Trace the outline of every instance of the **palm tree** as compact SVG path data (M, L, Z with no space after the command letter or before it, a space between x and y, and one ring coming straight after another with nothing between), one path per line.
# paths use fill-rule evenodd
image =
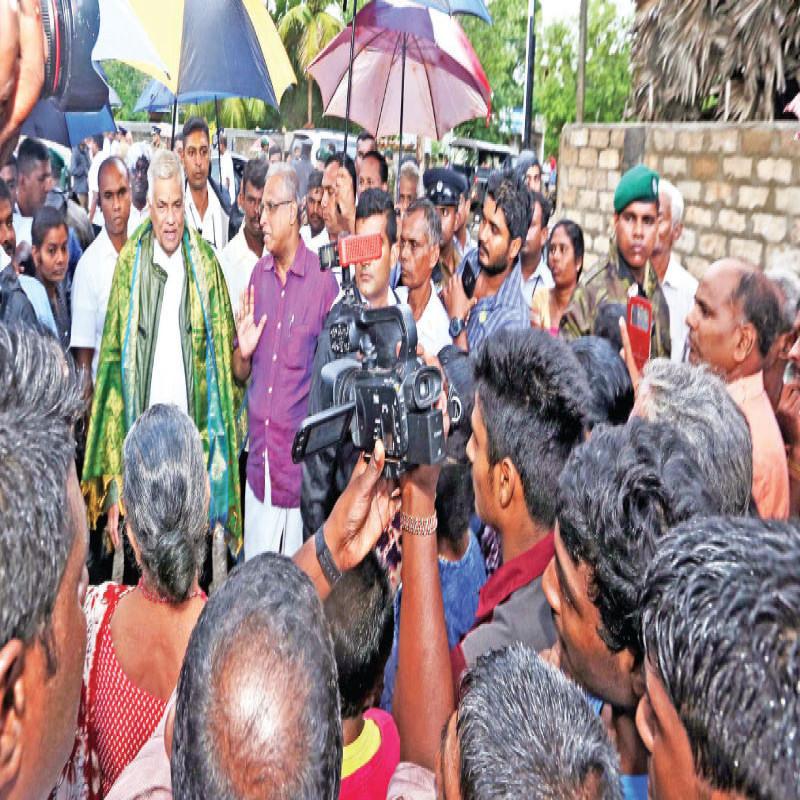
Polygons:
M635 114L644 119L695 119L712 111L718 118L742 120L771 120L796 90L796 82L800 77L800 4L795 0L729 0L723 3L706 0L637 0L630 63L633 67Z
M295 62L298 71L305 75L308 85L308 124L312 125L312 78L306 74L306 69L327 44L344 28L343 22L326 10L329 4L327 0L307 0L288 10L279 23L278 30L291 59Z

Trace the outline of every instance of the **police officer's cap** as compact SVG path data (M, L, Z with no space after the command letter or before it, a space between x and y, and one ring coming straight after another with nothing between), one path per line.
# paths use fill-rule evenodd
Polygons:
M461 173L449 168L434 168L426 171L423 177L423 183L427 199L437 206L457 206L461 195L467 192L467 183L465 178Z

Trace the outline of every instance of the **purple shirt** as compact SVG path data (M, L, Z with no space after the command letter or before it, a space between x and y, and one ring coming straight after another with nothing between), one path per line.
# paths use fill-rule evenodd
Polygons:
M248 394L250 448L247 466L247 478L251 489L258 500L264 502L264 456L266 447L268 454L272 505L284 508L294 508L300 505L302 467L292 462L291 449L295 432L306 415L312 364L317 338L338 291L337 283L332 273L320 271L318 257L300 240L296 254L283 285L275 270L273 257L270 253L256 263L248 285L255 287L255 322L266 314L267 320L252 359L252 380Z

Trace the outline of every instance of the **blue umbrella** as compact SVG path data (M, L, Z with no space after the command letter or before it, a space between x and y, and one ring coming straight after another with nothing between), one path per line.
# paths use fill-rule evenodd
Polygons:
M484 0L416 0L421 5L427 6L451 15L456 14L476 16L491 25L493 24L493 20L485 3Z
M22 126L21 133L28 136L44 139L72 148L88 137L106 132L116 132L117 128L109 106L105 105L99 112L65 112L58 109L51 99L38 101Z
M133 110L133 111L166 112L173 108L175 96L168 87L153 78L140 95ZM179 103L184 104L190 103L195 104L212 101L221 98L232 97L236 95L222 93L194 92L180 92L177 99Z

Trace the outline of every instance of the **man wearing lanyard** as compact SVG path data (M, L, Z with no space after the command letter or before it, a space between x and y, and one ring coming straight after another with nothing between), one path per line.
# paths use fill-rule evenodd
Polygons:
M228 217L223 210L218 198L209 182L210 162L210 139L208 126L205 120L199 117L191 117L183 126L184 152L183 162L190 191L185 192L185 209L187 222L211 245L218 256L228 242Z
M250 451L247 469L244 546L246 560L264 551L276 551L292 556L303 543L300 503L302 468L291 460L291 447L295 433L307 411L312 364L317 338L339 289L333 274L321 272L317 256L307 249L299 234L299 181L293 168L287 164L272 164L263 193L261 223L268 254L256 264L247 289L241 294L237 328L238 344L234 353L234 370L238 380L246 380L252 373L252 383L248 394Z

